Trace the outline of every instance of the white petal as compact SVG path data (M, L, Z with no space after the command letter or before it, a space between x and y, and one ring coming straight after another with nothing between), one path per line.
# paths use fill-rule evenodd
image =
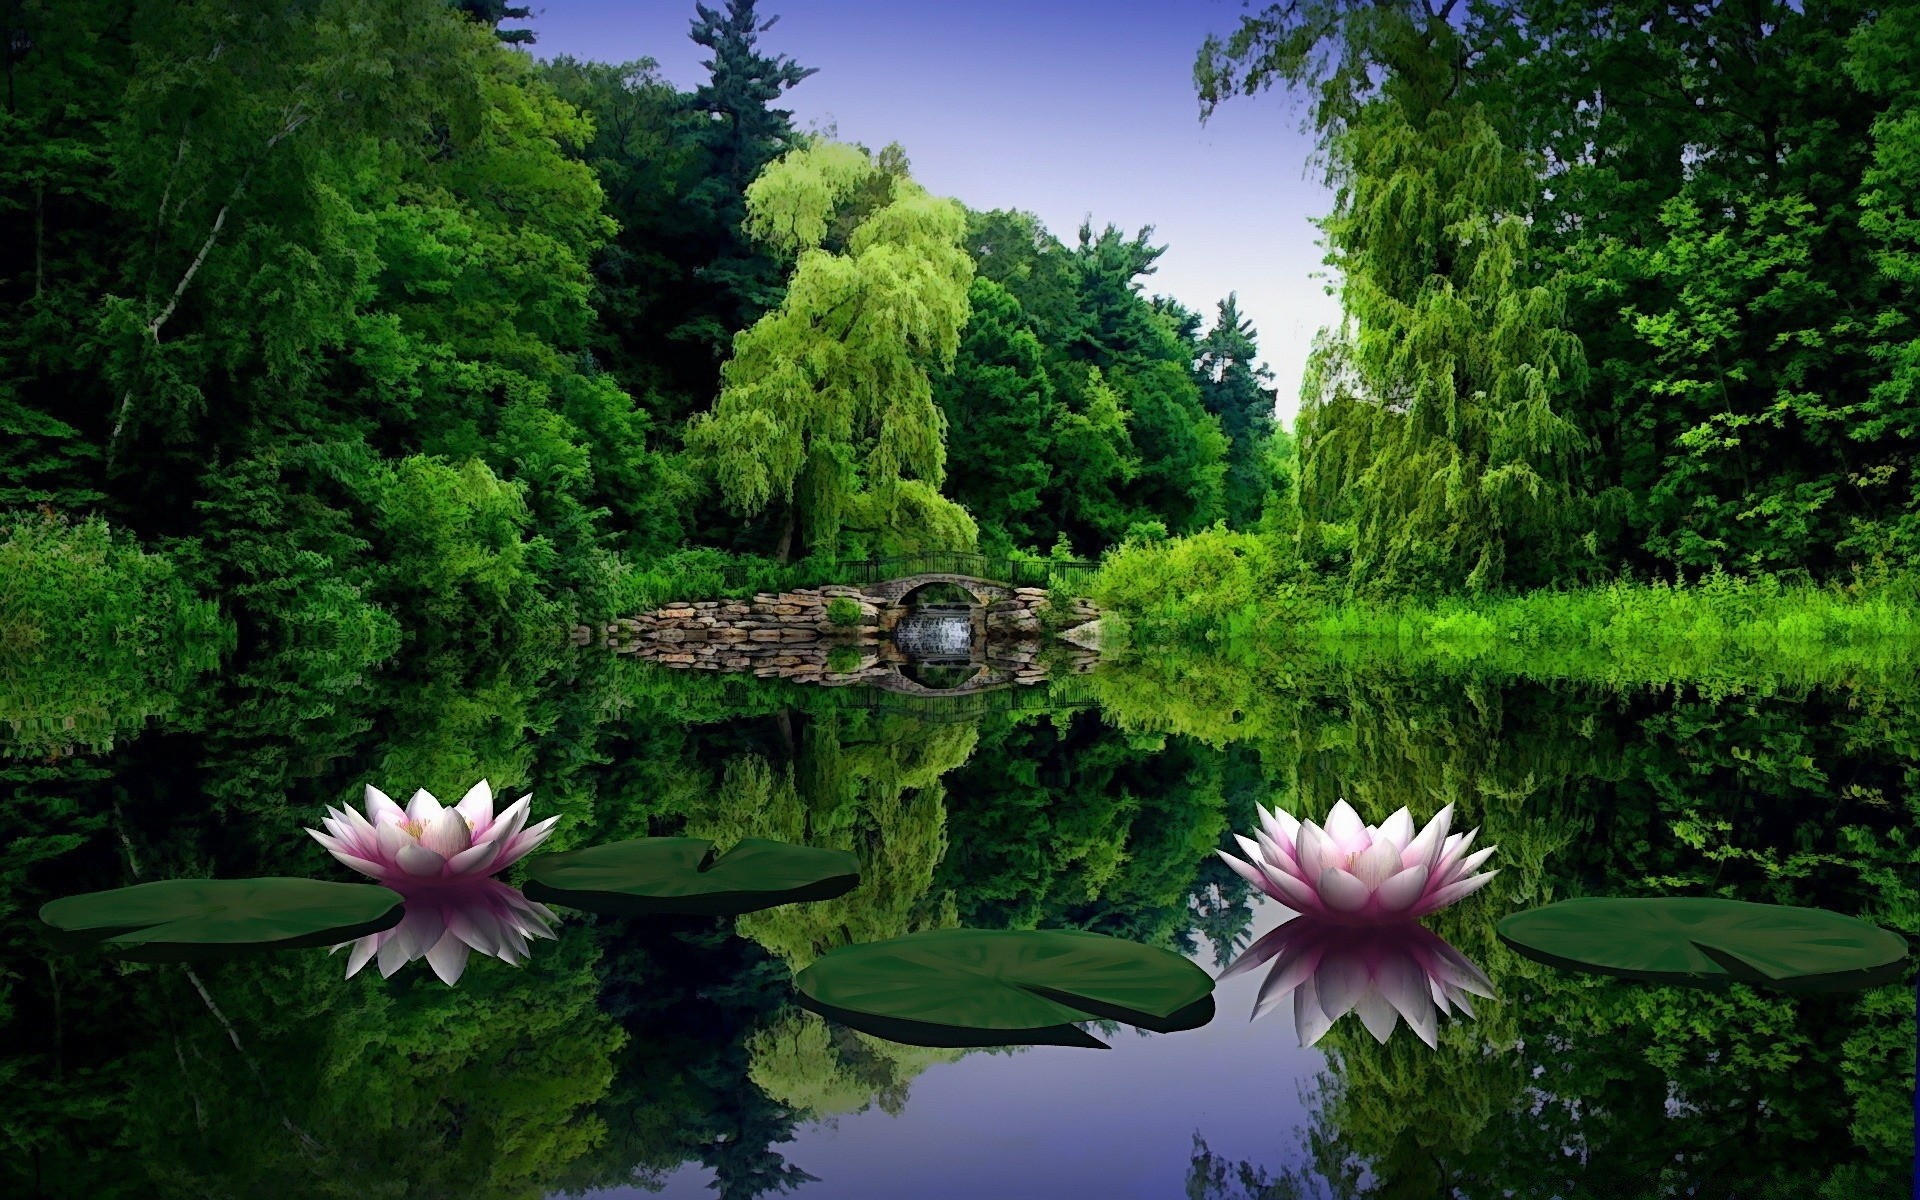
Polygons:
M1441 848L1447 837L1454 807L1450 804L1441 809L1402 852L1403 865L1410 866L1424 863L1431 870L1437 862Z
M497 871L509 865L533 850L548 838L560 817L555 815L529 827L512 838L501 842L502 850L492 869Z
M417 845L416 840L399 824L383 823L376 828L376 848L382 859L388 861L397 861L398 854L404 848Z
M407 950L407 944L398 937L390 937L380 945L378 952L378 963L382 977L389 978L410 960Z
M1349 871L1372 891L1376 889L1400 872L1401 866L1399 849L1390 842L1383 840L1372 845L1354 858Z
M443 936L424 954L429 965L437 976L448 986L456 985L463 974L470 956L467 944L450 933Z
M385 932L367 935L352 942L352 951L348 960L345 978L352 978L372 959L385 938Z
M375 825L386 823L399 823L406 819L405 811L395 802L383 792L369 784L365 786L364 801L369 822Z
M453 856L448 863L449 873L456 875L482 875L490 873L501 848L498 841L485 841Z
M1495 871L1485 873L1452 883L1433 892L1416 906L1411 915L1424 916L1447 906L1478 890L1499 873Z
M1272 810L1259 808L1262 830L1277 843L1291 850L1297 840L1300 822L1291 814L1277 808Z
M1404 851L1414 837L1414 824L1409 809L1403 806L1389 817L1378 830L1376 841L1383 840L1391 842L1398 851Z
M1408 911L1424 894L1429 876L1427 867L1423 864L1400 871L1378 887L1375 893L1376 901L1384 914L1397 915Z
M1356 1001L1355 1008L1363 1025L1379 1044L1386 1044L1398 1021L1399 1013L1376 989L1369 988Z
M1449 874L1452 878L1449 882L1462 878L1473 873L1491 857L1498 847L1490 846L1475 852L1458 861L1450 870Z
M1331 838L1311 820L1302 822L1296 846L1296 859L1300 868L1308 879L1317 879L1326 869L1340 865L1345 857L1339 850Z
M418 878L434 878L441 874L447 862L445 857L424 847L410 843L399 850L395 856L396 864L409 875Z
M1260 869L1265 882L1264 890L1275 899L1298 913L1324 913L1328 908L1319 893L1312 887L1286 872L1262 864Z
M429 823L444 810L435 797L422 787L410 798L406 810L406 814L409 820L419 823L423 827Z
M1324 830L1341 848L1344 852L1350 854L1364 848L1368 841L1366 826L1357 813L1344 798L1338 800L1326 819Z
M1356 913L1365 908L1372 894L1372 890L1358 878L1346 871L1338 868L1329 868L1320 875L1317 890L1320 900L1332 911L1338 913Z
M460 813L452 809L442 809L424 828L420 837L421 846L449 859L471 847L468 826Z
M1332 1027L1333 1019L1327 1016L1316 992L1316 980L1310 977L1294 993L1295 1003L1296 1030L1302 1047L1311 1047Z
M1249 862L1258 861L1264 857L1264 849L1261 843L1249 838L1236 834L1234 839Z
M482 779L471 788L455 807L476 838L493 822L493 796L488 780Z

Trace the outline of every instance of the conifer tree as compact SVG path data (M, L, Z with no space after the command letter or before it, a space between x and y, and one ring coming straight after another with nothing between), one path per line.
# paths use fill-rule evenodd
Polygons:
M1271 387L1272 371L1254 364L1258 353L1257 336L1251 321L1241 315L1234 293L1219 303L1215 325L1201 341L1197 367L1201 380L1201 400L1218 420L1229 441L1224 499L1227 522L1234 528L1247 528L1257 522L1272 486L1269 447L1275 423L1273 417L1275 394Z

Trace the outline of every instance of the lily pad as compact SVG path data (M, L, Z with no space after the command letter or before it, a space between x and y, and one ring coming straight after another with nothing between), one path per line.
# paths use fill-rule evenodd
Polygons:
M397 926L403 915L402 896L383 887L295 878L253 878L232 880L184 879L157 881L50 901L38 914L56 943L67 948L95 948L114 956L145 961L182 961L253 951L335 945Z
M1501 940L1524 956L1561 968L1661 983L1715 987L1735 981L1784 991L1815 992L1858 990L1894 981L1902 975L1909 946L1901 936L1865 921L1821 909L1750 903L1712 898L1579 898L1508 916L1497 927Z
M850 852L748 837L717 857L713 842L696 838L647 838L540 856L529 862L529 879L522 892L531 899L606 914L632 916L664 914L735 915L789 903L831 898L849 891L859 883L859 860Z
M1072 1027L1089 1020L1116 1020L1163 1033L1198 1027L1213 1018L1212 978L1192 962L1167 950L1080 931L939 930L833 950L794 977L804 1006L881 1036L928 1045L1054 1044L1103 1045Z

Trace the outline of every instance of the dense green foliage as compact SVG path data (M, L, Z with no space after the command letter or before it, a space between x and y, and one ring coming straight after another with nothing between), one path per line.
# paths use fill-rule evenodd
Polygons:
M1911 4L1566 5L1557 0L1456 4L1316 2L1269 6L1202 50L1195 74L1206 106L1282 83L1306 89L1337 202L1322 228L1342 279L1344 326L1320 344L1302 401L1296 541L1303 558L1365 591L1406 593L1572 583L1599 573L1806 570L1822 576L1915 562L1920 425L1913 374L1915 96L1920 96L1911 48L1920 20Z

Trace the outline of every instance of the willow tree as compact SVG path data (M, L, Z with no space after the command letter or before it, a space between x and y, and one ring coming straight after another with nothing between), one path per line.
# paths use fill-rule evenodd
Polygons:
M1321 223L1332 264L1342 272L1342 326L1319 342L1301 396L1299 504L1308 535L1326 526L1350 527L1350 581L1366 590L1487 589L1554 578L1579 559L1590 522L1574 473L1586 439L1562 411L1586 376L1582 344L1565 326L1561 293L1552 280L1536 279L1529 253L1529 209L1542 178L1536 158L1507 144L1473 92L1468 41L1450 21L1456 3L1315 1L1269 6L1224 42L1209 38L1195 68L1205 113L1224 98L1282 82L1314 89L1314 119L1336 207Z
M736 337L716 407L693 421L688 442L709 461L729 505L750 516L779 503L787 509L779 553L788 555L797 526L811 551L836 553L844 528L859 530L868 550L891 553L933 548L972 549L977 526L963 508L938 494L945 472L945 419L931 392L930 370L950 368L966 318L973 263L962 247L966 214L957 202L932 196L912 180L897 146L874 156L857 147L827 142L792 151L768 166L747 190L747 232L796 262L783 303Z

